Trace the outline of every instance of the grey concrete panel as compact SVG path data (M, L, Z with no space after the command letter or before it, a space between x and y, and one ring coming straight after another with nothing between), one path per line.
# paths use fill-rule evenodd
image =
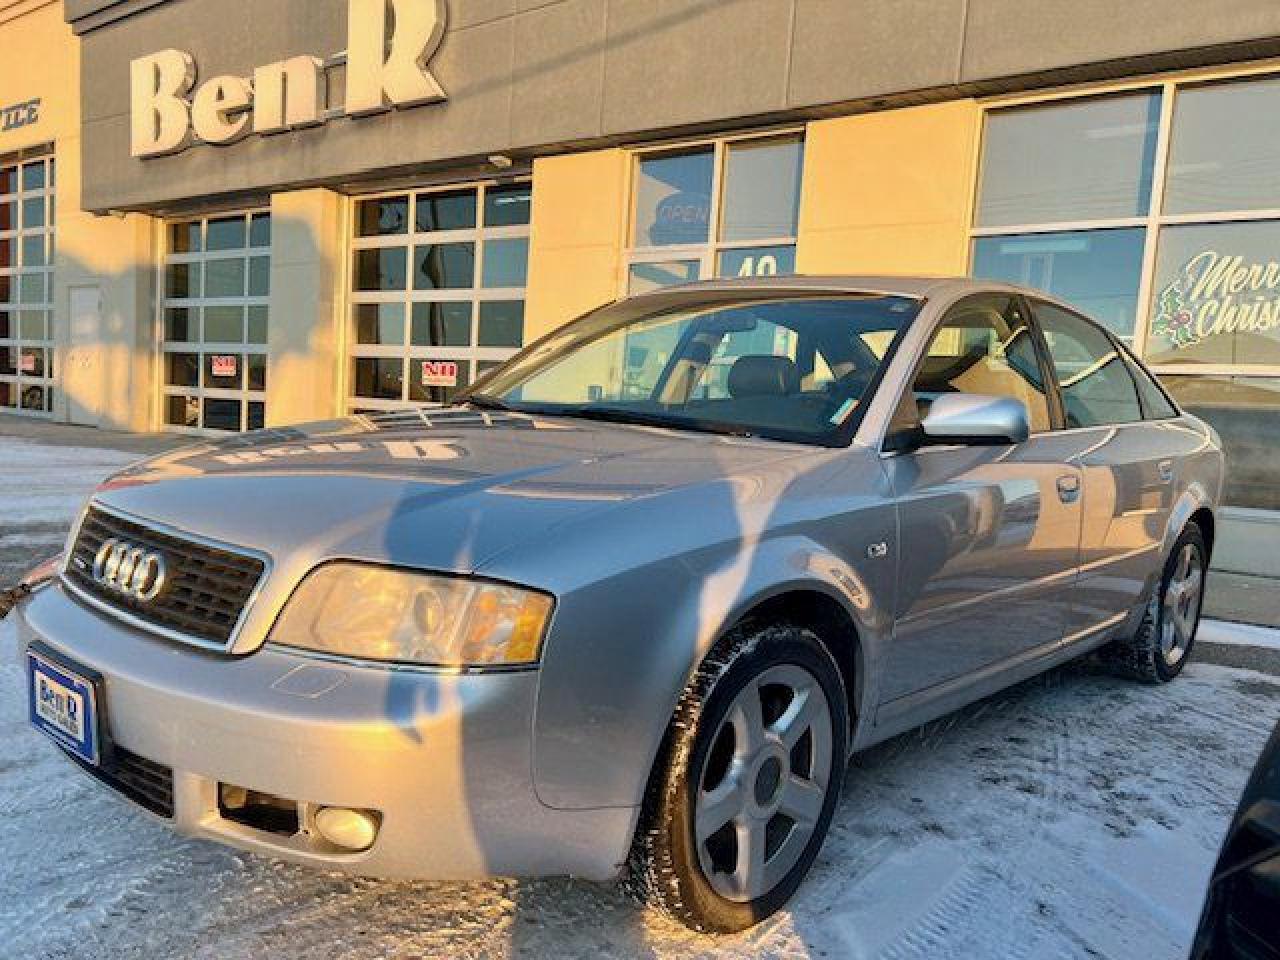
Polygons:
M268 61L307 51L289 36L328 9L345 11L345 0L309 0L307 17L271 17L291 12L292 0L272 0L268 3L225 2L210 3L197 0L165 3L111 27L89 33L81 39L82 62L81 83L83 120L88 121L128 114L130 107L130 63L135 59L174 46L194 56L200 80L222 74L248 75L259 62L255 57L264 45L262 32L274 29L272 37L280 52L268 57ZM341 25L320 55L326 55L345 48L345 15Z
M792 0L609 0L608 43L605 66L603 128L610 132L634 131L763 113L785 108Z
M607 6L597 0L566 0L523 13L515 19L516 66L513 81L512 142L529 144L593 137L602 133L600 122Z
M511 16L517 11L517 0L464 0L460 3L456 2L449 4L449 28L458 29L489 22Z
M405 172L473 163L497 152L523 158L561 148L598 146L662 132L785 117L803 118L874 106L880 97L893 106L1165 68L1207 57L1220 61L1280 51L1280 4L1272 0L1223 0L1207 15L1181 0L1135 0L1119 14L1112 0L902 0L460 0L449 0L450 26L431 66L449 101L266 138L251 136L230 147L197 146L173 157L134 161L128 145L129 61L171 46L191 52L202 78L228 73L248 76L255 66L304 53L325 57L346 49L346 0L170 0L142 9L135 1L104 6L72 0L67 13L101 17L116 9L132 13L83 35L84 201L88 209L155 207L208 195L259 193L296 185L345 182L384 171Z
M1076 0L970 0L962 80L980 80L1167 51L1187 49L1280 35L1280 4L1272 0L1219 0L1207 5L1178 0Z
M794 105L809 105L852 100L956 83L959 73L966 0L896 0L892 4L879 0L796 0L795 34L793 39L789 102Z

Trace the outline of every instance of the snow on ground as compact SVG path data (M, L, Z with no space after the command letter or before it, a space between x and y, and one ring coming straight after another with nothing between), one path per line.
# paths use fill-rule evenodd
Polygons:
M57 958L285 958L660 957L1021 958L1183 958L1196 922L1209 869L1243 783L1280 711L1280 659L1272 650L1262 672L1195 661L1179 682L1160 689L1126 684L1088 663L1061 669L861 755L849 769L839 810L820 860L789 911L744 936L719 939L696 937L642 912L615 891L569 880L502 881L465 885L381 882L325 875L180 838L87 779L26 725L22 675L15 663L13 626L0 626L0 957L46 960ZM0 578L56 549L80 499L96 481L128 457L95 450L44 447L0 440ZM1275 640L1214 625L1222 639Z

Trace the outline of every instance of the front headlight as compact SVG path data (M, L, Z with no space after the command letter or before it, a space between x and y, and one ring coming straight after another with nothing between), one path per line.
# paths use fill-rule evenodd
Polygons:
M501 584L409 572L367 564L334 561L311 572L291 598L270 634L272 643L353 658L446 667L476 667L536 664L552 603L551 597Z

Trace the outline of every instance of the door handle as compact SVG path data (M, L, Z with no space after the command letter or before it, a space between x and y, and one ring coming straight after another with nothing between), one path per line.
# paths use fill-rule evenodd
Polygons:
M1064 503L1072 503L1077 500L1080 492L1080 478L1076 475L1071 474L1058 477L1057 482L1057 489L1060 500Z
M1157 470L1160 481L1166 484L1172 482L1174 478L1174 465L1172 460L1163 460L1157 466Z

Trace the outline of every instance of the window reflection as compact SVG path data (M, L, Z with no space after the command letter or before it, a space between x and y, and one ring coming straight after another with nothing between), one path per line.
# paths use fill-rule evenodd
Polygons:
M1175 214L1270 208L1280 205L1280 77L1216 84L1180 91L1175 102L1169 166L1165 195L1165 212Z
M421 290L466 288L473 286L475 273L475 245L471 243L417 245L414 250L414 289Z
M1160 93L1153 92L1079 100L994 111L987 117L981 189L977 220L979 226L1000 226L1077 221L1145 215L1149 211L1160 110Z
M647 292L667 286L695 281L699 278L700 262L696 260L675 261L632 264L629 270L628 292L633 295Z
M1280 379L1197 375L1170 375L1162 378L1163 384L1183 408L1209 422L1221 434L1227 457L1225 501L1226 505L1274 510L1280 509L1280 415Z
M974 245L973 276L1020 284L1043 290L1071 303L1121 337L1131 340L1135 326L1146 230L1141 228L1026 234L978 238Z
M476 197L474 189L444 193L421 194L417 197L415 227L418 232L428 232L470 229L476 227Z
M472 304L468 302L444 303L417 303L413 305L411 344L417 346L465 347L471 345L471 326Z
M803 141L799 139L748 141L730 145L728 152L723 214L720 240L727 242L790 237L797 233L803 163Z
M659 246L704 243L709 239L711 202L714 168L714 154L711 148L703 148L692 152L643 158L640 162L637 189L634 246Z

